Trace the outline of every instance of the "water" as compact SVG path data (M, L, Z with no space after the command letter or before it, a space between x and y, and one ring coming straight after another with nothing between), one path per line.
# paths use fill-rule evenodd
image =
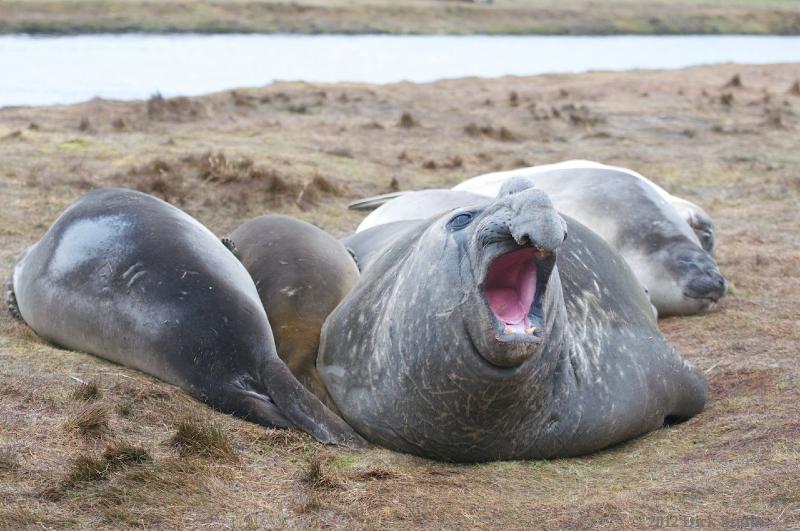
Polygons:
M17 105L66 104L97 97L126 100L147 98L158 92L165 96L195 95L237 87L265 85L277 80L386 83L402 81L425 82L441 79L474 76L488 77L643 68L678 68L703 64L800 62L800 37L712 36L625 36L603 37L527 36L429 36L173 35L128 34L36 37L20 35L0 36L0 106Z

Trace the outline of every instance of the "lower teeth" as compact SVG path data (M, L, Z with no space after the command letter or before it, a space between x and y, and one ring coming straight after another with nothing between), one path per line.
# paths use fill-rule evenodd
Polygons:
M504 329L504 333L507 334L519 333L518 329L516 330L510 326L505 326ZM525 328L524 331L526 334L531 335L536 331L536 327L528 327L530 328Z

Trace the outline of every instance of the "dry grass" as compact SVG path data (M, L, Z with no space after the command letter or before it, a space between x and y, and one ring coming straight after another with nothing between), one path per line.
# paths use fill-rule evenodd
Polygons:
M800 526L800 370L796 364L800 339L800 224L796 210L800 194L800 98L792 93L800 65L752 67L725 66L672 72L600 73L380 86L283 84L167 103L95 101L68 107L0 109L0 183L5 203L0 215L0 260L6 275L20 251L36 240L65 207L88 188L104 185L130 185L168 197L220 235L265 212L289 214L313 222L340 236L352 230L362 216L344 208L351 199L394 189L447 185L484 172L582 157L637 169L671 191L706 206L719 225L717 257L734 290L717 311L704 316L661 320L661 328L677 349L706 373L711 385L708 408L696 418L599 453L578 459L458 466L428 461L374 448L358 452L321 447L308 436L287 430L271 430L213 411L174 388L135 371L86 355L52 348L4 312L0 320L0 528L41 527L253 528L320 527L373 528L539 528L746 527L791 528ZM76 378L103 388L94 400L75 400ZM54 500L39 495L60 486L74 471L76 480ZM292 190L270 192L269 175L280 176ZM107 423L100 436L84 436L77 426L94 427ZM404 111L422 124L418 127L397 127ZM515 139L506 142L497 132L505 127ZM73 421L93 408L90 420ZM737 76L741 86L724 86ZM474 123L479 134L464 131Z
M499 0L489 5L461 0L418 0L402 2L387 0L299 0L295 2L276 0L171 0L154 3L141 0L6 0L0 4L0 32L163 32L167 31L226 32L377 33L484 33L583 34L758 33L797 34L800 23L800 14L794 0L681 0L666 2L655 0L571 0L556 2L549 0Z
M17 469L19 465L18 459L14 451L10 448L0 448L0 474L7 473L13 471Z
M169 443L176 448L182 456L190 455L215 458L235 458L235 453L226 435L218 426L211 424L203 419L184 419L177 424L175 433Z
M71 393L71 397L75 400L90 401L98 399L103 395L97 382L80 382L80 385Z
M69 416L68 420L64 424L64 429L70 432L76 432L84 436L93 437L99 437L108 431L109 414L105 405L91 403L83 406Z

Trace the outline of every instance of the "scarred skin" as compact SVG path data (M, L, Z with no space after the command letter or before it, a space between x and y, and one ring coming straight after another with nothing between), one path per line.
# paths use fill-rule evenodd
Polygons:
M255 283L261 301L272 324L277 352L298 380L318 397L331 409L335 407L317 373L316 364L320 333L325 320L357 282L359 273L353 258L343 244L324 231L306 222L281 215L264 215L239 226L229 237L238 256Z
M361 232L345 240L362 264L362 277L350 295L329 317L323 329L318 365L321 376L344 418L368 440L392 449L438 459L463 462L574 456L589 453L697 414L705 406L706 380L670 347L659 332L647 298L624 260L596 235L572 219L559 217L546 194L517 179L506 184L497 199L487 198L427 220L400 223ZM495 258L533 246L543 253L537 267L538 283L539 324L534 335L506 335L489 307L483 285ZM472 214L472 222L461 228L452 228L464 213Z
M267 426L293 427L306 431L322 442L359 445L361 440L346 424L300 384L277 355L271 328L252 280L240 262L211 232L181 210L151 196L128 189L96 189L77 200L57 219L43 237L24 254L13 272L11 298L23 320L39 335L58 346L89 353L145 372L180 387L213 407Z

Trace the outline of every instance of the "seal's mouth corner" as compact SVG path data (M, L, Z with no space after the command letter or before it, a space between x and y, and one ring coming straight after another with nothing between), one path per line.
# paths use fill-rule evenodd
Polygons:
M497 340L503 342L541 342L544 324L542 303L543 297L555 259L553 253L544 252L532 246L525 246L500 255L493 259L488 268L483 284L483 289L488 306L494 318L497 331Z

